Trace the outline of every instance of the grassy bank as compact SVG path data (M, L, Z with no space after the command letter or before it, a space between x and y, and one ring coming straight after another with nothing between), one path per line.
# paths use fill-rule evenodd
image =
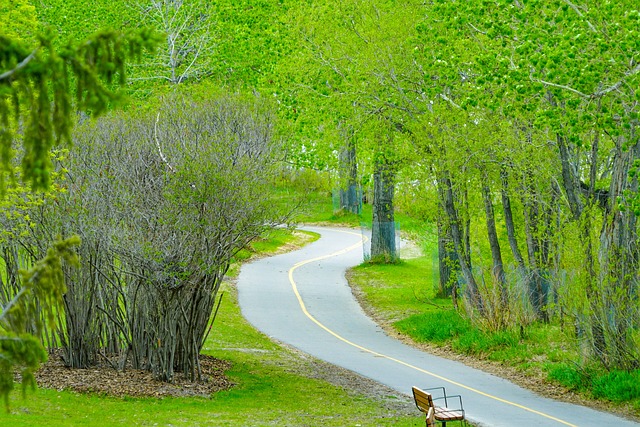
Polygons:
M11 412L0 411L0 426L81 426L85 425L188 426L301 426L310 425L333 426L419 426L424 422L417 411L410 410L407 400L379 394L372 395L370 386L355 390L358 380L346 381L340 371L277 344L252 328L242 317L238 307L234 285L231 281L224 284L224 299L213 330L205 344L204 353L230 361L233 366L226 374L237 385L230 390L217 393L210 398L116 398L92 394L81 394L62 390L40 389L29 393L25 401L17 391L10 396ZM265 241L256 245L273 252L283 245L295 244L290 235L279 232L275 239L281 241L276 247Z
M579 398L599 400L611 408L636 417L640 416L640 371L622 372L607 372L601 369L585 367L580 364L579 348L569 325L535 323L527 328L515 328L492 333L482 332L452 307L451 299L436 298L435 283L437 266L432 255L409 259L393 265L362 265L354 268L348 273L351 285L357 288L365 303L379 320L418 343L423 343L440 347L443 351L466 355L478 360L494 362L494 366L512 378L516 377L525 385L534 386L543 393L545 385L557 394L559 386L576 393Z

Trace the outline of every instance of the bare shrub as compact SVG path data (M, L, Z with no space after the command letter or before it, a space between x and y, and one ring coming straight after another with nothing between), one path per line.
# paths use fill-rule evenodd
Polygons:
M101 352L120 355L120 367L128 357L135 366L151 370L157 378L171 382L175 371L183 372L192 378L200 378L199 355L220 284L235 254L267 229L284 220L284 216L269 197L269 185L275 178L280 157L279 144L271 136L271 117L261 103L247 104L231 97L195 104L176 97L157 112L132 119L113 117L80 127L76 141L76 149L67 166L69 170L68 192L57 201L65 214L59 216L57 230L75 230L82 238L82 269L70 273L62 333L70 364L83 367Z

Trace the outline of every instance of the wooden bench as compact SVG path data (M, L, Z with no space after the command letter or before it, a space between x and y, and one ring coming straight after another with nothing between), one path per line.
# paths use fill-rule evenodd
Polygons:
M435 427L435 422L440 422L445 427L447 422L456 421L465 422L465 417L464 410L462 404L462 399L460 395L451 396L447 396L444 387L431 388L425 390L442 390L442 396L434 399L431 393L414 386L412 389L415 402L418 409L426 415L426 427ZM459 408L450 409L448 400L452 398L458 398L459 402ZM444 406L436 406L433 402L439 400L444 400Z

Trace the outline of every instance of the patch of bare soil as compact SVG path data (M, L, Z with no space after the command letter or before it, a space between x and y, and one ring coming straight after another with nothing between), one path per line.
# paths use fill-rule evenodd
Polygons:
M215 392L231 388L234 384L226 377L225 373L231 366L230 362L205 355L201 355L200 359L203 381L199 382L193 382L181 375L176 375L172 384L156 380L150 372L134 369L116 370L107 363L102 363L88 369L73 369L67 368L62 360L60 351L56 351L49 356L49 360L36 372L36 379L39 387L61 390L70 390L82 393L94 393L120 397L126 396L137 397L184 397L197 396L208 397Z

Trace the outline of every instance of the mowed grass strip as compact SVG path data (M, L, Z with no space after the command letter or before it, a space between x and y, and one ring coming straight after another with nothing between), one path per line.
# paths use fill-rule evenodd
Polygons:
M273 342L250 326L241 315L237 302L235 285L230 281L223 285L224 297L216 322L202 352L229 361L234 365L226 374L237 385L230 390L217 393L209 398L189 397L156 399L152 398L119 398L61 390L41 389L28 393L25 400L17 389L10 396L10 412L0 411L0 426L276 426L422 426L424 421L418 412L406 409L410 399L393 396L372 398L370 389L357 390L333 384L317 377L330 377L335 374L325 365L323 374L317 375L318 364L311 358ZM295 244L292 240L279 235L282 244Z

